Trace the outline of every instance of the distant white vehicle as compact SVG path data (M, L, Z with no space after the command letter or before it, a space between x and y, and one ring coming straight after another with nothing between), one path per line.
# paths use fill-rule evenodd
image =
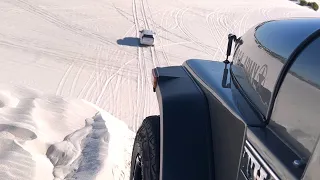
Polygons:
M153 46L154 44L155 38L154 40L154 35L155 33L150 30L141 30L140 33L139 38L141 46L142 45L146 45Z

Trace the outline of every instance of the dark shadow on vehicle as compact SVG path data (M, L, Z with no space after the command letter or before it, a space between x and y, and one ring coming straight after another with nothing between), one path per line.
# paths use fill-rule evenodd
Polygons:
M122 39L118 39L117 42L117 44L127 46L137 47L141 46L139 44L139 38L135 37L126 37Z

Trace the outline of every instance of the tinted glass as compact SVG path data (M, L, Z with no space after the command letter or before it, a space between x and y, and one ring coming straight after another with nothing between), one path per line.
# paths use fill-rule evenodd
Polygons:
M283 62L279 61L279 59L273 56L264 49L260 47L257 41L254 37L255 29L253 28L246 32L241 38L243 42L236 51L233 58L234 65L232 67L233 74L234 74L242 89L253 104L259 109L261 113L265 115L268 109L269 103L274 86L277 81L279 73L280 73L283 66Z
M278 21L274 21L268 22L257 28L255 35L259 44L266 49L274 54L274 56L279 56L283 60L287 60L290 55L299 44L304 40L312 33L320 28L320 18L302 18L300 19L291 19Z
M274 107L271 119L270 127L273 128L274 132L290 146L303 158L308 159L316 143L320 130L320 54L320 38L318 38L308 46L297 58L286 76L276 99L275 107Z
M234 65L232 66L233 72L242 89L250 100L263 115L265 115L268 109L272 93L281 71L284 64L292 53L299 45L302 42L311 34L320 28L320 18L298 18L296 19L292 19L269 21L261 24L248 30L241 38L235 52L233 57Z

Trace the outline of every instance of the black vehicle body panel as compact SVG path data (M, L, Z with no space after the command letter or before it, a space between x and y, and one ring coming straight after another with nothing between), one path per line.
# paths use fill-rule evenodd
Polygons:
M208 106L210 110L211 127L212 131L213 149L215 173L214 175L215 179L237 179L240 162L246 130L246 126L242 119L237 107L237 101L234 100L232 96L231 89L221 87L223 71L224 67L224 63L219 62L195 60L188 60L184 65L192 75L192 76L197 82L205 94L208 100ZM258 125L261 123L252 121L251 124Z
M180 66L176 67L157 68L156 70L158 77L158 85L156 89L156 92L159 103L160 113L161 150L160 151L160 179L173 180L181 179L188 180L200 179L211 180L213 175L212 160L212 145L209 115L206 97L184 68Z
M291 165L291 161L298 158L293 152L288 152L286 147L266 128L259 114L255 113L250 105L241 94L237 88L229 73L228 80L231 84L230 88L224 88L221 84L223 77L223 72L225 64L221 62L198 60L189 60L182 66L161 68L157 68L159 78L156 90L159 103L161 118L162 150L161 155L162 161L161 169L162 179L164 180L182 177L188 179L240 179L245 178L243 173L244 169L240 167L241 162L246 139L251 142L256 151L266 153L259 155L274 173L279 175L281 179L292 179L293 173L298 172ZM188 168L192 168L195 173L193 177L191 172L184 175L186 167L181 165L188 162ZM193 153L198 152L195 158L188 153ZM211 78L205 78L211 74ZM183 159L189 156L192 156L188 159ZM293 171L286 172L291 168ZM212 177L208 175L214 173ZM208 161L209 158L214 161ZM199 173L201 168L202 174ZM207 168L211 168L209 172ZM190 99L191 94L193 98Z
M319 172L320 162L320 140L318 137L317 144L311 157L308 165L307 170L306 170L302 179L305 180L318 180L320 176L320 170Z
M293 149L286 144L283 139L279 138L269 125L267 113L270 108L275 89L284 67L291 61L294 54L305 39L320 28L320 19L310 19L309 23L304 18L291 21L269 21L258 25L252 28L244 35L237 40L232 66L217 61L192 59L187 61L181 66L156 68L158 75L158 82L156 90L161 116L161 165L160 180L185 179L205 180L210 179L223 180L234 179L243 180L253 178L255 171L259 171L261 176L262 169L267 172L267 179L300 179L304 173L305 168L298 168L293 165L294 161L300 158ZM312 156L311 161L312 170L307 170L306 179L312 179L311 174L317 174L315 169L320 167L319 161L320 147L319 142L316 151L318 155ZM269 22L274 22L276 26L269 26L275 34L254 34L259 29ZM279 46L272 47L268 37L277 40L282 46L286 46L286 39L291 44L279 51ZM255 166L261 166L260 171L249 166L252 161L256 161ZM286 28L293 30L285 33ZM294 35L300 37L290 38ZM298 31L303 31L299 35Z

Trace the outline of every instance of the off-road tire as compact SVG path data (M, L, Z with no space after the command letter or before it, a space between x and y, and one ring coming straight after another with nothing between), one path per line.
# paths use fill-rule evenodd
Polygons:
M141 159L141 170L142 180L159 180L160 162L160 116L147 116L143 121L136 134L134 142L131 160L130 180L133 180L135 169L135 165L137 156L140 155Z

